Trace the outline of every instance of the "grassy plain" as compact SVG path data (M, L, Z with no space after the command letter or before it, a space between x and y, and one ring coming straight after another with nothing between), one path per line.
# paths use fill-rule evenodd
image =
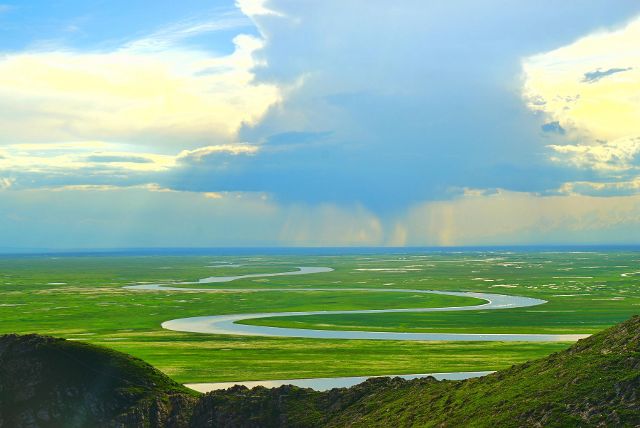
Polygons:
M566 343L418 342L296 339L222 336L172 332L161 329L160 322L183 317L229 313L429 307L477 304L477 299L422 294L339 291L340 288L404 288L461 291L479 291L535 297L550 302L536 307L496 311L320 316L251 320L255 324L316 328L409 331L593 333L640 312L640 254L631 250L586 253L498 252L314 256L94 256L76 257L28 256L0 258L0 333L40 333L105 345L142 358L181 382L199 382L412 373L499 369L568 347ZM333 266L334 272L308 275L244 279L231 282L205 285L210 288L322 287L334 291L246 292L189 292L128 290L121 287L142 282L159 283L197 280L204 277L288 271L298 266Z
M414 256L410 265L399 260L395 264L398 270L377 271L377 280L387 283L389 288L422 288L440 290L478 291L540 298L549 302L541 306L495 311L413 313L401 314L390 313L373 316L354 314L322 316L277 317L242 321L248 324L303 328L383 331L517 333L594 333L640 312L640 254L633 252L603 252L595 253L512 253L475 256L465 255L445 255L422 257L422 262L417 264ZM415 266L419 271L402 270L402 266ZM387 266L395 266L389 262L385 262Z

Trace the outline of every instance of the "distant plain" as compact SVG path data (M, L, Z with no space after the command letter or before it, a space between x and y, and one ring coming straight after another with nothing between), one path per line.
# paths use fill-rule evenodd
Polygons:
M516 251L489 251L314 255L179 255L5 256L0 259L0 333L41 333L109 346L144 359L178 381L187 383L341 376L495 370L565 349L570 343L482 342L408 342L361 340L325 340L230 336L173 332L160 328L161 321L184 317L254 312L375 309L477 305L477 299L440 295L346 291L339 288L390 288L488 292L540 298L549 302L535 307L490 311L407 313L364 315L322 315L245 320L252 324L302 328L383 331L500 333L593 333L640 312L640 252L615 250L582 252ZM210 292L129 290L121 287L139 283L167 283L195 281L205 277L293 271L299 266L328 266L335 271L309 275L241 279L227 283L202 285L208 288L329 288L334 291Z

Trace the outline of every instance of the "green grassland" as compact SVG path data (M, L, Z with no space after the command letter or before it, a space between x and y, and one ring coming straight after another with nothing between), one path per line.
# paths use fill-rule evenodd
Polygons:
M640 312L640 254L633 251L586 253L516 253L500 252L317 256L195 256L59 257L29 256L0 258L0 333L40 333L104 345L140 357L181 382L198 382L482 370L496 370L568 347L566 343L437 342L419 342L297 339L223 336L164 331L159 323L170 319L194 316L255 312L374 309L476 305L477 299L424 294L340 291L340 288L404 288L458 291L477 291L542 298L550 302L537 307L492 311L315 316L273 318L245 321L255 324L308 328L410 331L565 333L593 333ZM292 271L298 266L330 266L336 271L309 275L245 279L201 286L209 288L327 288L331 291L209 292L123 290L125 284L194 281L204 277Z
M549 302L541 306L494 311L411 313L404 314L390 313L375 316L352 314L320 316L278 317L241 321L247 324L302 328L383 331L432 332L535 333L561 334L566 333L594 333L640 312L640 255L636 253L526 253L522 254L503 254L498 257L432 256L422 263L420 273L378 271L378 279L387 283L389 288L400 287L489 292L503 294L512 294L543 299Z

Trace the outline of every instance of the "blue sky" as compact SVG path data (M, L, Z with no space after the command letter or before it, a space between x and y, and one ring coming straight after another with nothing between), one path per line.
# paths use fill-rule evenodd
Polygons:
M162 246L270 245L463 245L593 243L636 243L640 237L640 51L640 6L634 1L513 2L502 0L431 2L238 0L232 1L131 2L117 1L0 1L0 229L0 247L78 248Z
M250 34L257 34L255 26L249 18L238 10L233 1L213 1L187 0L178 2L166 0L159 0L154 2L113 0L109 1L34 1L5 2L1 19L3 37L0 41L0 48L6 51L18 51L46 46L50 48L59 48L83 50L105 50L116 48L124 42L145 37L159 30L174 26L182 22L233 19L238 23L226 31L219 31L217 35L202 34L189 41L190 44L220 53L230 53L233 49L232 37L241 31Z

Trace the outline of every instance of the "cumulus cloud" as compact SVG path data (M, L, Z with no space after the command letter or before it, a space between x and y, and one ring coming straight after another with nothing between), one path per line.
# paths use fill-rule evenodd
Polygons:
M187 159L195 161L201 161L206 158L216 154L228 154L232 155L249 154L254 154L258 152L259 148L258 146L246 144L225 144L221 145L201 147L193 150L187 150L181 151L176 158L183 160Z
M640 38L640 17L621 28L611 31L599 31L560 48L526 58L523 63L525 82L524 94L532 110L541 112L567 130L571 130L578 137L611 141L640 135L640 101L637 95L640 91L640 46L637 42Z
M552 145L548 146L555 152L554 161L567 163L579 168L586 168L601 171L626 171L640 168L640 137L633 137L631 138L622 138L611 141L597 141L578 144Z
M144 151L145 147L138 147L134 145L91 141L71 143L35 143L6 145L0 155L0 172L13 175L13 183L22 188L34 187L99 185L124 186L151 184L158 180L166 180L165 175L173 171L206 161L226 165L231 157L251 155L258 152L259 147L246 144L228 144L201 147L191 150L183 150L175 154ZM172 185L168 183L164 186L168 188Z
M625 181L604 182L582 181L568 182L563 184L558 190L560 194L581 195L604 196L634 195L640 192L640 177L637 176Z
M254 51L263 45L260 39L246 35L239 35L234 38L235 50L227 56L217 56L203 51L176 46L166 47L166 36L161 40L162 50L149 41L131 44L106 52L78 52L65 50L7 53L0 57L0 126L3 130L0 143L98 140L185 147L234 141L237 130L244 124L255 123L279 97L279 91L274 85L253 83ZM217 72L200 73L214 68Z
M543 3L523 8L494 0L479 3L429 3L413 0L390 10L383 1L346 3L335 0L304 4L286 0L242 0L236 4L246 16L227 12L212 20L185 20L109 50L80 52L59 49L8 53L0 59L0 143L103 140L112 144L127 143L130 153L113 147L101 153L66 153L47 163L49 172L59 164L67 176L95 177L85 171L114 171L114 182L126 181L123 175L133 171L166 172L165 177L147 177L148 182L161 182L164 187L209 192L234 191L262 191L275 195L280 202L359 204L384 215L401 210L408 204L448 196L451 188L504 188L539 191L560 186L541 152L540 128L558 122L551 138L560 137L565 126L561 120L548 120L544 126L522 103L517 88L522 55L561 45L605 22L615 22L629 13L625 7L607 9L605 15L593 15L603 0L558 11ZM232 29L242 32L248 16L257 27L261 37L236 34L234 52L219 56L187 42L199 34ZM14 166L34 171L48 160L31 152L32 162L13 153ZM546 22L549 31L541 38L532 23ZM574 17L576 24L566 27L566 16ZM601 82L619 78L628 72L611 75ZM358 29L354 32L353 19L358 16ZM145 178L136 175L130 185ZM458 14L463 4L468 14Z
M279 12L269 8L266 0L237 0L236 4L243 13L248 16L270 15L277 16L283 16L283 14Z
M90 162L118 163L152 163L152 160L148 158L139 156L123 155L105 155L98 154L94 155L86 156L86 160Z
M302 2L273 0L259 3L282 14L278 17L247 11L265 38L265 44L255 54L269 65L255 68L256 81L286 87L282 99L258 123L241 128L240 140L266 143L252 165L243 167L251 173L237 184L250 189L260 183L266 190L278 194L282 200L312 202L321 200L345 203L357 201L376 212L386 214L414 202L445 197L450 187L501 187L516 190L540 191L561 185L555 174L548 174L549 169L562 167L548 163L539 127L558 121L555 132L547 132L549 139L563 136L564 122L553 119L542 121L528 110L520 95L521 58L564 45L600 27L604 23L616 23L630 16L628 7L606 9L599 0L587 4L571 2L559 9L549 0L525 6L490 0L479 2L438 2L408 1L390 9L384 1L342 1ZM300 144L278 163L282 174L294 175L296 180L284 180L264 167L278 162L268 148L277 135L325 134L321 144ZM538 26L542 21L547 29L541 37ZM627 73L619 73L602 80L616 79Z
M605 25L617 25L639 10L636 2L595 0L512 2L499 0L435 2L409 0L393 7L383 0L301 2L296 0L238 0L237 6L257 27L243 35L248 18L231 13L216 20L182 21L114 47L80 51L48 46L0 55L0 185L0 230L9 231L2 239L28 246L67 246L358 245L435 245L605 241L628 242L638 229L637 156L638 22L617 29L593 32ZM219 31L234 42L231 54L218 54L201 43L189 43L200 34ZM610 199L584 195L617 194ZM524 71L525 104L521 92Z
M81 180L88 178L84 174L90 169L109 177L118 171L141 172L152 172L165 171L176 165L176 156L156 153L143 152L129 145L90 141L71 143L49 143L11 144L4 146L3 155L0 159L0 170L6 173L39 175L54 174L58 173Z
M572 180L559 187L563 192L597 194L602 196L634 193L640 190L635 184L640 174L640 60L640 18L636 18L620 28L593 33L563 47L529 57L524 62L524 95L530 109L543 115L549 122L542 127L544 131L554 133L564 138L548 146L550 159L555 163L579 170L585 170L595 174L590 180Z

